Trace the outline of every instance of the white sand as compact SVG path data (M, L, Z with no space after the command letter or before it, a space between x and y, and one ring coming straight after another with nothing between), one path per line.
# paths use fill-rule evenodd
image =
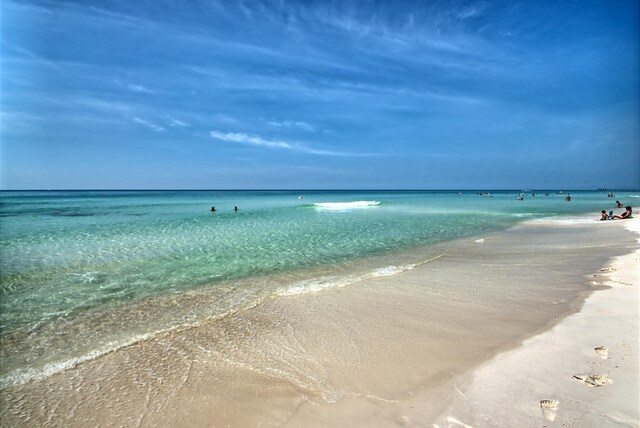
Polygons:
M624 226L640 226L639 222L625 220L590 224L524 225L485 237L447 243L417 256L429 262L397 275L372 277L353 285L269 299L255 307L131 345L46 378L0 390L0 426L252 427L257 426L320 427L430 427L434 422L443 427L638 426L638 254L613 260L616 270L607 274L598 271L611 255L621 255L638 247ZM608 374L614 383L594 388L571 377L583 373L587 375ZM560 401L555 422L544 420L539 402L545 398ZM590 293L588 281L611 282L611 288L591 293L580 312L583 296ZM610 359L600 359L593 348L607 345Z
M475 427L640 427L639 307L640 303L640 249L632 254L615 258L611 262L608 269L595 273L590 280L611 287L597 291L589 296L580 311L566 318L550 330L524 341L517 349L502 353L467 375L458 377L458 390L449 407L436 421L435 427L462 427L466 424ZM592 375L607 374L611 380L610 384L594 387L573 377L573 375ZM560 402L554 421L545 420L539 401L545 399L556 400ZM640 218L619 223L635 233L640 233ZM601 359L593 349L602 346L608 347L608 359Z

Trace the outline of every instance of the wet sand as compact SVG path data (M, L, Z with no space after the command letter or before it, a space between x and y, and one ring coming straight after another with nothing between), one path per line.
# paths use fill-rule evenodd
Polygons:
M477 427L549 426L568 427L640 427L640 359L640 249L632 253L612 259L607 265L588 277L588 281L608 287L589 295L580 312L571 315L549 330L526 341L516 349L499 355L472 372L458 377L459 388L446 409L436 420L439 427L462 427L466 425ZM640 219L636 218L618 223L614 227L624 226L640 236ZM544 412L545 404L541 400L555 400L553 408Z
M502 233L449 243L430 249L423 259L432 260L435 251L440 257L406 272L386 277L371 278L343 287L267 299L254 307L128 346L47 378L2 389L1 426L217 426L429 426L452 417L474 426L512 426L496 416L479 417L484 401L479 400L477 406L464 407L474 386L467 380L502 357L525 347L580 310L587 295L591 301L607 291L602 281L590 278L613 258L636 250L636 238L619 222L595 223L566 225L537 223L522 225ZM556 398L551 390L548 395L530 394L539 414L531 426L542 426L541 398ZM494 415L509 411L500 404L510 400L502 389L502 399L486 404ZM593 389L572 380L577 388L612 391L615 384ZM578 348L574 351L585 356L594 350ZM594 346L613 344L600 339ZM584 368L576 364L576 373Z

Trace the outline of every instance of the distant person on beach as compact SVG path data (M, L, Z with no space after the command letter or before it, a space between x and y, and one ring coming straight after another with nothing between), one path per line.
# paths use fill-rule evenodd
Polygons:
M609 216L604 209L603 211L602 209L601 214L601 220L600 218L601 222L603 220L608 220L609 218Z
M210 210L211 212L215 212L216 211L215 206L212 206Z
M622 208L623 206L623 205L620 201L616 201L617 207L618 208Z
M236 205L234 208L234 212L238 212L238 208Z
M571 196L569 195L568 194L565 198L566 201L571 201Z
M627 206L626 208L625 206L626 211L620 215L614 215L610 218L613 219L626 219L631 218L632 214L632 208L631 206Z

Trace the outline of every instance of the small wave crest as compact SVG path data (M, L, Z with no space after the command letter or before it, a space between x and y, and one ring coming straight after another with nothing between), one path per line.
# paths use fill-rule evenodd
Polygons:
M300 294L315 293L330 288L338 288L353 284L371 278L389 276L404 272L415 268L416 264L407 264L399 266L388 266L371 271L366 273L342 276L326 276L297 282L289 287L285 289L278 290L276 294L280 296L291 296Z
M317 203L313 204L314 207L319 209L326 210L341 211L353 209L357 209L368 208L381 205L381 201L353 201L351 202L335 202Z
M297 282L287 288L283 288L277 291L276 294L283 297L297 295L301 294L316 293L323 290L333 288L339 288L357 283L368 279L395 275L412 270L417 267L443 257L443 254L419 263L411 263L397 266L393 265L387 266L368 272L357 274L341 276L325 276Z
M39 367L33 367L21 368L10 371L0 377L0 390L7 387L23 385L28 382L42 380L47 378L57 373L72 369L82 364L139 343L154 339L159 336L196 327L205 322L224 318L229 315L236 312L241 309L233 309L225 312L200 319L196 319L188 322L184 322L147 332L125 336L119 339L108 341L92 350L88 350L83 354L76 356L51 362ZM259 303L253 302L248 305L243 307L242 311L253 308Z
M121 342L112 342L92 351L80 356L50 363L38 368L33 367L15 370L0 378L0 389L10 386L14 386L21 385L33 380L42 380L54 374L71 369L85 362L93 360L122 348L150 339L160 332L153 332L132 337Z
M549 217L536 219L531 221L540 224L546 224L569 225L590 224L597 223L601 220L595 216L581 216L579 217L575 216L563 217L557 216Z

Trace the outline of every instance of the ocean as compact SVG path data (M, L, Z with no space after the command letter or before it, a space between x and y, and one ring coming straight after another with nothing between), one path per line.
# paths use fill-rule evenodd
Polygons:
M328 288L352 286L367 278L395 275L439 257L438 244L507 229L523 221L541 221L552 218L575 223L596 222L602 209L617 211L615 200L632 205L640 200L637 194L618 194L616 198L607 198L606 192L571 192L572 201L565 201L566 194L555 191L506 191L12 191L0 192L0 335L1 345L0 387L22 384L32 379L40 379L135 343L251 308L265 301L303 293L317 293ZM525 193L524 200L516 200L516 193Z

